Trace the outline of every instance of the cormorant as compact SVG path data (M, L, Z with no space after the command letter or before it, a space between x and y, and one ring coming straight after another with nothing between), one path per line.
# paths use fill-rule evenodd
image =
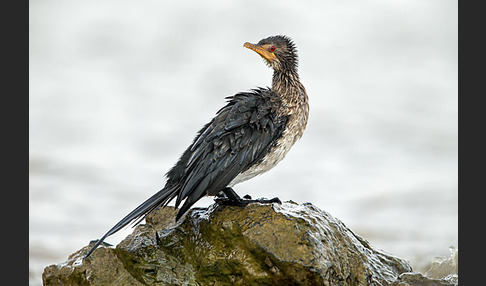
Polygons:
M215 117L200 130L192 143L186 150L175 165L166 173L167 181L163 188L132 211L97 241L85 257L89 256L103 241L106 237L113 234L135 220L137 224L158 207L163 207L176 197L176 208L184 201L176 216L176 222L195 203L204 196L218 196L217 202L242 206L252 202L281 202L278 198L267 200L242 199L230 188L238 183L248 180L269 170L280 162L303 133L307 124L309 111L308 98L304 86L300 83L297 68L298 62L296 46L288 36L276 35L260 40L257 44L243 43L245 47L258 53L273 70L272 87L254 89L227 97L227 104L217 112Z

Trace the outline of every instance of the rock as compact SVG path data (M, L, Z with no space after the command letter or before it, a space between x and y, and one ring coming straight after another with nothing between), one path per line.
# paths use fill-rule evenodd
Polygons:
M458 249L452 245L449 249L451 254L450 257L436 257L432 260L430 268L425 274L427 277L439 279L448 277L453 278L455 274L457 277L458 271Z
M399 276L397 280L393 282L390 286L458 286L457 275L454 277L450 276L443 279L439 279L429 278L424 276L420 273L410 272L406 272L408 273L403 273Z
M450 247L451 257L436 257L432 259L430 269L426 271L425 275L412 272L402 273L395 282L390 285L393 286L458 286L458 249L454 246Z
M86 247L69 256L68 260L64 263L56 265L51 265L45 268L42 275L43 285L107 285L132 285L136 286L145 284L138 282L124 267L123 263L117 257L113 249L103 248L97 249L96 253L92 254L93 258L82 261L82 259L86 253L87 249Z
M354 233L339 220L309 203L301 204L286 202L282 204L251 204L245 207L220 206L215 204L206 209L194 208L176 224L174 220L176 210L171 207L159 209L146 218L146 224L138 225L131 234L114 248L98 248L89 258L81 260L88 250L88 246L71 255L65 263L46 267L43 274L43 285L343 285L410 285L397 280L400 274L413 271L407 261L374 248L364 239Z

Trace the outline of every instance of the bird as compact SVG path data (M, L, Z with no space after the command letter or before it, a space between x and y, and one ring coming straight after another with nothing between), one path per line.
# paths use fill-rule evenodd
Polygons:
M245 42L243 46L259 54L267 65L273 70L272 83L271 87L258 87L226 97L226 105L217 111L215 117L200 129L193 141L182 154L177 162L165 175L167 179L164 187L123 218L95 243L85 257L89 257L92 252L108 237L134 221L134 226L138 224L149 214L157 208L164 207L175 198L175 208L181 206L175 217L176 222L200 199L205 196L214 196L217 203L229 205L244 206L252 202L269 203L280 203L279 198L252 200L250 196L241 197L232 189L236 184L249 180L270 170L284 158L291 148L302 136L307 124L309 115L309 106L307 93L299 78L297 49L292 39L284 35L268 36L255 44Z

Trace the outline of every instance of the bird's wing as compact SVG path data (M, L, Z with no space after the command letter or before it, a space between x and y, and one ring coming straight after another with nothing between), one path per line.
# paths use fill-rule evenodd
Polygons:
M185 199L184 203L177 215L176 221L197 201L206 194L215 195L225 187L240 173L244 171L264 157L277 139L281 136L287 120L284 116L278 117L276 111L279 104L278 96L267 89L256 89L251 92L241 93L229 98L228 104L219 110L215 118L200 130L192 145L185 151L177 163L167 174L168 179L165 187L148 199L127 215L103 236L91 249L85 257L89 256L106 238L136 220L135 225L137 224L155 209L160 206L164 206L177 196L176 207Z
M188 148L174 168L167 173L170 182L176 180L181 187L176 199L176 208L184 199L185 201L178 214L177 219L181 217L195 202L205 195L216 195L234 179L237 175L246 170L265 156L281 135L288 119L284 116L278 116L277 111L280 104L280 98L267 89L257 89L250 92L240 93L230 98L228 104L219 111L214 119L202 129L192 145Z

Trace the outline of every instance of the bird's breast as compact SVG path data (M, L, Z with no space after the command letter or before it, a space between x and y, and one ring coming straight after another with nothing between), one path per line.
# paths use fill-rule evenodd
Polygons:
M251 166L245 171L239 174L229 185L231 187L239 183L243 182L268 171L277 165L281 161L283 160L292 147L302 136L307 124L308 116L308 111L309 113L307 102L303 102L303 104L292 110L287 110L288 121L284 130L279 138L277 138L271 148L269 148L268 152L262 159Z

